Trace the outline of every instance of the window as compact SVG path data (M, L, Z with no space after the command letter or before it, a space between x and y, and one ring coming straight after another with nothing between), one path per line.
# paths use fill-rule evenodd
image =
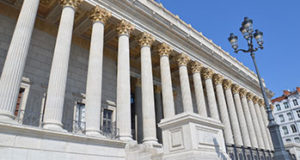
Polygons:
M282 103L284 104L285 109L289 108L289 106L287 102Z
M290 111L288 114L287 112L287 116L289 120L292 120L293 119L292 114Z
M22 100L24 93L25 89L24 88L20 88L17 100L17 102L14 114L17 118L20 113L18 112L21 111L21 106Z
M297 106L298 104L298 103L297 99L294 99L293 102L294 106Z
M291 139L286 139L286 142L291 142Z
M295 125L293 124L292 123L291 128L293 133L296 133L297 131L297 129Z
M279 115L280 122L284 122L285 120L284 121L284 116L283 115Z
M276 104L277 111L280 111L281 109L280 104Z
M106 133L111 133L112 131L112 115L113 111L108 109L104 109L103 112L103 132Z
M284 133L284 135L286 135L290 132L288 132L288 128L285 126L283 126L282 129Z
M295 111L297 112L298 118L300 118L300 110Z
M295 137L294 139L296 143L300 143L300 138L299 137Z
M81 131L81 132L85 131L86 123L85 124L86 120L86 117L85 119L86 114L85 109L85 104L81 103L77 103L76 108L75 117L74 121L75 125L74 128L75 132L77 132Z

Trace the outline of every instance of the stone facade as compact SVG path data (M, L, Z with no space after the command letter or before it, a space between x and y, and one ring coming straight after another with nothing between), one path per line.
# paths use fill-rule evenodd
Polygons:
M259 156L268 159L272 156L273 146L266 125L266 115L260 102L262 98L255 74L208 39L154 1L149 0L109 1L61 0L57 1L31 0L16 1L12 0L0 0L0 71L1 75L0 94L0 144L2 148L0 155L5 155L4 159L113 159L148 160L187 159L219 159L254 158ZM32 146L33 141L36 145Z

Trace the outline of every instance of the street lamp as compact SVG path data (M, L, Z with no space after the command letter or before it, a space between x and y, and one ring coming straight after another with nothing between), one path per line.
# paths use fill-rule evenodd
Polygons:
M240 30L243 35L243 36L247 41L248 45L248 49L247 50L243 49L238 49L238 37L231 33L228 39L231 44L233 49L236 54L240 51L241 51L245 53L250 53L251 56L254 64L263 97L264 98L265 106L268 117L269 122L268 126L271 137L273 142L274 150L274 159L277 160L290 160L289 154L288 153L285 149L282 138L280 134L279 126L275 121L270 106L269 101L266 95L264 87L258 70L255 58L255 52L259 49L263 49L263 32L256 30L253 34L253 21L247 17L245 17L241 27ZM255 38L258 45L258 47L254 48L253 43L253 38Z

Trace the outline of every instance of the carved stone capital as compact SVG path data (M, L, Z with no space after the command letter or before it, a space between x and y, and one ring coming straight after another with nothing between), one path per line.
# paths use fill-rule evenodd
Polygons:
M263 99L259 99L258 102L259 106L263 107L264 105L264 100Z
M211 69L207 68L204 67L201 72L204 79L204 80L211 79L214 73Z
M223 82L223 86L225 90L230 89L231 89L232 83L232 81L227 79L224 79Z
M179 66L186 66L190 60L190 58L186 55L182 53L183 54L178 55L177 58L177 62Z
M240 88L237 84L233 84L232 86L232 90L233 94L235 94L239 93L239 90Z
M214 74L213 76L213 80L215 85L218 85L223 83L224 77L222 75L218 74Z
M255 105L258 101L259 100L257 96L253 96L252 100Z
M202 66L199 62L195 61L192 61L191 63L191 67L192 73L200 73Z
M105 9L98 6L97 6L93 9L92 10L90 15L90 19L94 22L103 22L101 23L105 24L107 20L111 17L111 13Z
M164 43L163 43L159 45L158 48L158 52L160 56L169 56L173 50L172 49L168 44Z
M246 95L246 97L248 101L252 100L253 96L253 94L249 92L247 92Z
M121 20L121 21L118 25L116 29L119 35L127 34L128 36L131 32L132 31L136 28L132 25L132 24L125 20Z
M141 47L145 46L149 46L150 47L153 43L155 40L155 39L151 34L144 32L140 35L140 37L138 41Z
M77 9L77 8L83 0L59 0L60 4L65 7L66 6L73 7L71 8Z
M242 88L240 88L239 93L241 97L245 97L247 92L246 93L246 89Z
M157 85L155 85L154 88L155 93L161 93L162 89L161 86Z

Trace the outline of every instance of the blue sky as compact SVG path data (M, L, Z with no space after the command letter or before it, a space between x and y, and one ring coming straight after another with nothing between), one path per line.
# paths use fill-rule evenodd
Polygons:
M222 48L240 61L249 68L254 71L254 67L250 55L241 53L237 54L233 53L231 46L227 39L230 33L232 32L239 37L239 46L246 48L246 42L239 31L243 17L247 16L252 19L253 19L254 29L260 29L264 34L264 49L257 52L256 57L260 73L265 80L267 87L275 93L274 97L281 96L284 89L295 90L296 86L300 86L300 17L300 0L252 0L250 1L240 0L162 0L156 0L161 2L163 6L174 14L180 15L178 16L187 23L192 25L196 29L204 34L207 38L212 39L214 43L221 46Z

